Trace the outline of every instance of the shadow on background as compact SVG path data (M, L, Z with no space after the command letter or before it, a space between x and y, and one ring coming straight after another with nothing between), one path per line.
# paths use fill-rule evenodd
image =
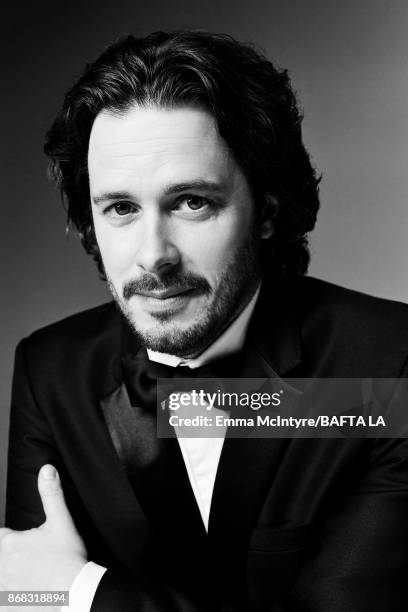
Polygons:
M406 279L408 209L407 205L408 129L408 82L406 75L408 9L404 0L387 3L375 0L357 2L270 0L207 2L180 0L152 2L91 0L85 3L44 1L36 3L18 3L3 16L2 92L2 174L1 257L3 273L0 429L0 526L3 518L10 383L14 348L19 339L39 327L108 299L91 261L85 257L76 238L64 239L65 217L57 195L46 182L46 160L42 153L43 136L61 103L62 96L87 61L92 61L106 45L123 33L145 34L156 29L199 28L230 33L235 37L256 42L280 65L289 69L305 111L304 138L318 168L324 174L321 188L322 210L312 244L313 252L312 274L359 290L408 302L408 285Z

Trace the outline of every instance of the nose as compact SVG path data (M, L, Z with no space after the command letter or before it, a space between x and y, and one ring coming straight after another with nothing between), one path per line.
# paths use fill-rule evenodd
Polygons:
M180 253L172 238L167 221L161 214L153 215L146 215L139 237L138 259L137 263L144 271L157 274L165 272L167 269L176 265L180 262Z

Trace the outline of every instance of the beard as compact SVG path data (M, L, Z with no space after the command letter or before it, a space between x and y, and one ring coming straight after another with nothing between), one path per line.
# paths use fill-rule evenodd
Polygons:
M204 277L174 269L165 275L161 276L146 274L139 278L125 283L121 297L116 290L111 279L107 276L108 285L115 301L130 325L135 336L140 344L153 351L174 355L184 358L191 358L199 355L222 333L247 305L258 287L261 275L259 263L259 241L251 231L245 242L234 251L221 273L216 286L212 288ZM174 288L181 290L192 289L195 295L207 296L207 303L188 327L177 324L171 311L155 312L150 314L157 324L146 329L141 328L128 304L131 297L142 291L159 291Z

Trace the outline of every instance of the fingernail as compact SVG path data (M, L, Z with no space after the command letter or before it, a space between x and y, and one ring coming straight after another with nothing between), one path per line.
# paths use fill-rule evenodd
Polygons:
M55 468L51 465L45 465L42 470L42 477L48 480L54 479L57 477L57 473Z

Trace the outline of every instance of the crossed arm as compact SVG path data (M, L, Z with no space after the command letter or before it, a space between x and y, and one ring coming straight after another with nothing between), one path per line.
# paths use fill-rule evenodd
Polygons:
M40 526L21 531L0 527L0 590L9 591L69 591L75 578L87 563L87 552L84 542L76 528L66 504L58 472L52 465L46 464L40 470L38 476L38 490L46 519ZM148 585L143 589L141 583L137 584L132 576L122 572L118 575L109 575L104 585L103 596L99 594L91 609L98 612L137 610L142 611L146 605L152 611L176 610L197 611L201 608L192 604L181 594L169 591L160 595L153 590L149 593ZM62 608L55 606L54 611Z
M33 393L23 341L16 352L10 420L7 489L6 522L7 527L0 529L0 590L69 590L75 578L89 559L108 566L108 571L104 574L96 592L92 606L92 612L144 612L166 612L172 610L190 612L200 612L206 608L199 602L191 602L187 596L176 589L150 581L110 562L100 536L85 509L62 460L50 427ZM42 477L51 466L57 468L55 480ZM215 601L213 610L219 607Z
M287 594L267 609L273 612L398 612L405 607L408 600L407 576L408 572L408 440L385 440L377 445L366 477L357 490L325 525L322 536L310 552ZM0 531L0 588L9 590L20 589L68 590L77 574L88 560L99 560L85 545L72 519L61 488L65 477L56 446L47 424L32 395L20 352L16 367L10 435L7 522L14 530L4 529ZM167 612L232 611L227 605L215 600L208 606L199 601L192 601L178 590L145 579L123 569L108 567L95 594L91 612ZM285 558L285 550L274 556L270 554L271 565L261 563L267 574L256 573L254 582L249 579L250 600L258 600L257 587L273 589L273 565ZM44 463L58 466L61 478L48 479L38 476L38 496L33 495L33 484L39 469ZM75 503L75 491L69 490L68 507ZM86 538L86 522L82 522L81 534ZM244 602L242 609L258 609Z

